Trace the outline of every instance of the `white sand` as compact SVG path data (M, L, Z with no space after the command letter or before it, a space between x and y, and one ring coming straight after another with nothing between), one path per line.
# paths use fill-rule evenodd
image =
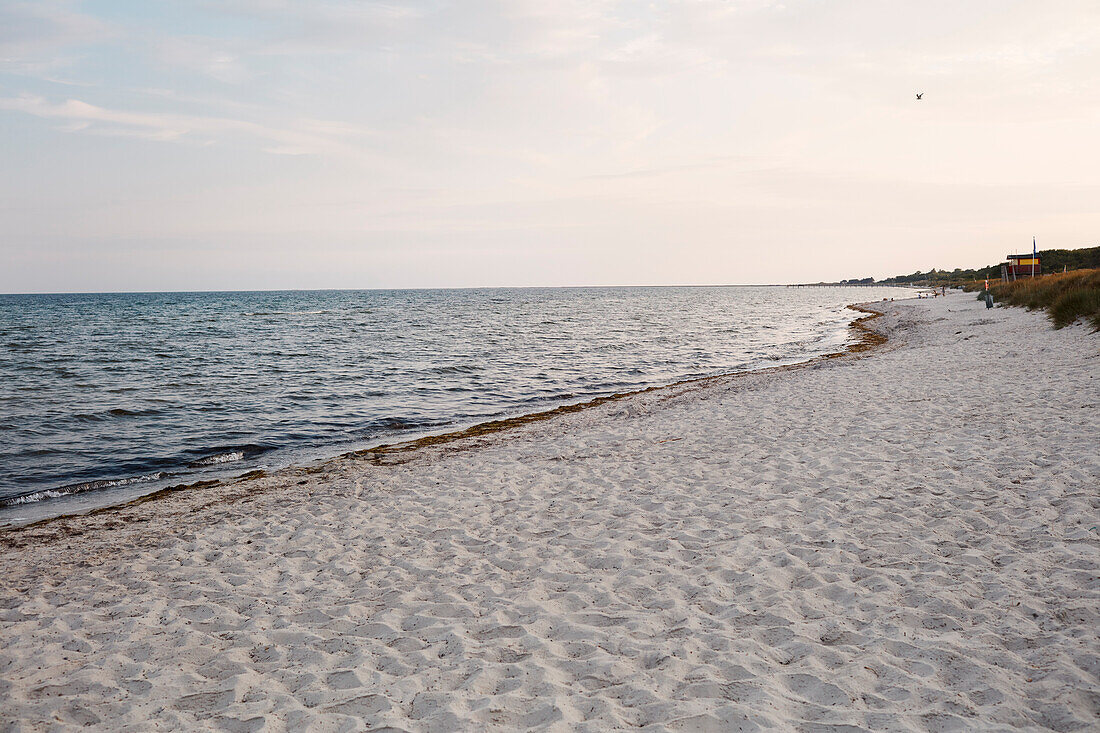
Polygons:
M794 369L654 392L484 438L419 451L398 467L348 460L232 486L187 492L139 506L0 535L0 731L92 725L102 729L355 730L388 726L413 731L493 728L747 730L770 726L798 730L1098 729L1100 704L1100 338L1081 326L1053 332L1043 316L1018 309L987 310L970 294L892 304L877 324L890 332L890 343L871 352Z

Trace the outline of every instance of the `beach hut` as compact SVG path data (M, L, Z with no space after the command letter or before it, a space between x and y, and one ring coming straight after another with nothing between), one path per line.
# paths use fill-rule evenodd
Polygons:
M1002 265L1002 275L1004 280L1012 281L1022 277L1033 277L1041 275L1041 256L1034 252L1027 254L1008 254L1006 264Z

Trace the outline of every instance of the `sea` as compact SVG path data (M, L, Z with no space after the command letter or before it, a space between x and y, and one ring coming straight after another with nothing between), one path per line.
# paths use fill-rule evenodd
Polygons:
M605 395L700 377L796 363L841 350L852 340L850 303L911 296L912 290L884 287L635 287L0 295L0 528L121 503L162 488L317 461L354 450L459 429L485 421L536 412Z

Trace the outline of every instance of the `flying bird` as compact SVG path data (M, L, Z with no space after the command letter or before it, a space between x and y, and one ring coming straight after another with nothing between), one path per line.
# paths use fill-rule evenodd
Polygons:
M916 94L916 98L917 100L921 100L923 96L923 92Z

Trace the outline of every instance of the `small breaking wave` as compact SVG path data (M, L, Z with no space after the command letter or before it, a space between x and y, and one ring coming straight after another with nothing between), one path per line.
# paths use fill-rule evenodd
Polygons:
M202 468L255 458L279 446L266 443L253 444L236 444L209 446L199 449L191 449L185 452L190 455L186 465L190 468Z
M38 502L43 500L60 498L64 496L158 480L173 475L167 472L156 472L152 474L126 478L98 480L49 489L41 490L17 496L0 499L0 507L7 507Z
M45 490L21 496L2 500L0 500L0 506L13 506L23 504L37 502L46 499L58 498L67 494L57 490Z
M202 466L214 465L242 460L245 456L244 450L238 450L219 454L209 456L195 461L188 465L195 467Z

